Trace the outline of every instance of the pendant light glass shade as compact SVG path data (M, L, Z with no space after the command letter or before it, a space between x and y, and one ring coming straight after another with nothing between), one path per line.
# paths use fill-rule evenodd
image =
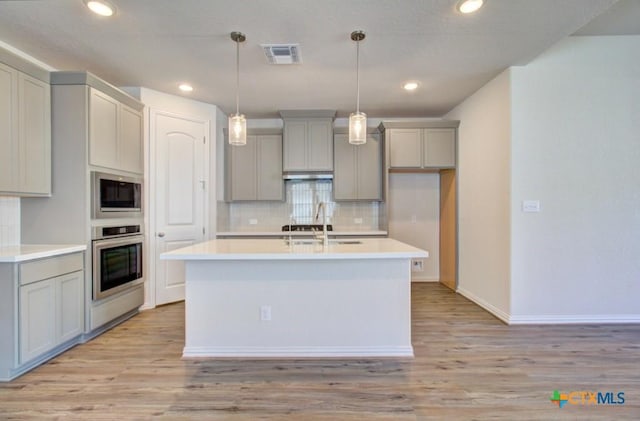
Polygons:
M361 145L366 143L367 133L367 123L366 114L361 112L351 113L349 120L349 143L356 145Z
M246 119L244 115L240 114L234 114L229 117L228 121L229 127L229 144L239 146L246 145L247 139L246 141L247 132L246 123Z
M366 143L367 135L367 123L366 114L359 111L359 42L365 38L365 33L362 31L353 31L351 34L351 39L356 42L357 48L357 64L356 68L357 84L357 95L356 112L351 114L349 120L349 143L355 145L361 145Z
M245 35L235 31L230 34L232 40L236 43L236 113L230 115L228 120L229 134L229 142L231 145L240 146L246 145L247 139L247 127L245 115L239 113L239 44L245 41L246 39Z

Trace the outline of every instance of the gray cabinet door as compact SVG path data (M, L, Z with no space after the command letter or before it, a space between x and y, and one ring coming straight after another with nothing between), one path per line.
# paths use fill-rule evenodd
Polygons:
M17 90L17 81L18 73L15 69L0 63L0 191L9 192L15 191L18 184L19 168L18 170L19 151L17 130L18 126L17 112L18 108L17 101L18 97Z
M118 168L118 101L101 92L91 88L90 90L89 113L90 117L89 126L89 163L92 165L110 168Z
M332 119L320 118L322 119L314 119L286 120L284 126L284 160L283 171L333 171L333 140Z
M56 343L61 344L76 337L82 333L84 329L84 272L78 271L56 278L56 296L57 328Z
M284 182L282 176L282 135L259 135L256 140L257 150L257 178L256 182L257 186L257 200L275 200L280 201L284 200Z
M382 172L383 172L381 143L379 135L368 135L367 142L363 145L355 146L357 153L357 169L356 178L358 189L358 199L363 200L371 200L373 201L382 200Z
M284 182L282 176L282 135L248 135L247 144L243 146L229 146L230 167L228 185L230 192L228 200L233 201L268 201L284 199Z
M51 191L51 110L50 85L25 74L20 73L18 78L19 128L20 160L19 159L20 175L19 191L28 194L49 195Z
M369 135L365 144L356 146L349 144L347 134L336 134L334 138L334 180L333 185L334 197L335 201L358 200L382 200L382 151L379 136Z
M19 323L20 363L24 363L52 349L56 344L55 290L55 283L53 278L21 286L19 294L20 298Z
M334 175L333 188L334 200L357 200L358 196L356 168L356 151L359 146L349 144L348 139L348 135L344 134L336 134L334 137Z
M455 167L455 142L456 130L453 128L430 128L424 129L423 138L423 167L450 168Z
M51 111L50 88L49 84L0 63L0 191L12 193L19 196L26 195L50 195L51 189Z
M310 120L308 123L308 133L307 142L308 164L306 169L314 171L329 171L333 170L333 149L332 126L331 120L326 120L318 121Z
M307 121L286 121L284 127L284 164L283 162L284 171L294 171L308 168L307 167L307 150L306 146L307 132Z
M391 168L420 168L422 165L422 129L388 129L388 135L390 160L389 164Z
M143 174L143 153L142 130L142 113L123 104L120 104L120 123L118 140L119 158L119 169L139 174Z
M256 176L257 172L256 166L257 142L256 136L247 136L247 144L242 146L228 146L230 149L230 163L231 169L230 174L231 178L230 182L231 196L231 201L256 200L257 192Z

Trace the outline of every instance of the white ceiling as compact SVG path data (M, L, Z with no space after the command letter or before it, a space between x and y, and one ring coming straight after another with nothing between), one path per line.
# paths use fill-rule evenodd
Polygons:
M361 42L361 109L371 117L416 117L441 116L504 69L512 65L525 64L561 39L576 32L581 35L640 34L640 0L566 0L487 0L485 6L475 15L463 15L455 11L455 0L110 0L117 8L116 16L106 19L91 14L80 0L0 1L0 40L60 70L88 70L117 86L142 86L178 95L177 84L184 81L192 83L195 89L189 97L218 105L226 113L235 112L235 43L228 38L231 31L244 31L248 40L240 47L240 110L250 118L276 117L279 109L337 109L339 116L346 116L355 109L356 80L355 69L356 46L349 36L353 30L363 29L367 38ZM303 63L299 65L278 66L267 64L259 43L300 43ZM401 89L402 82L411 79L421 81L418 92L408 93Z

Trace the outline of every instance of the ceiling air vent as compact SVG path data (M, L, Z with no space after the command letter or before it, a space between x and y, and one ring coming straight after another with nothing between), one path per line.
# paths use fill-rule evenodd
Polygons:
M267 59L270 64L298 64L302 63L299 44L261 44L262 47Z

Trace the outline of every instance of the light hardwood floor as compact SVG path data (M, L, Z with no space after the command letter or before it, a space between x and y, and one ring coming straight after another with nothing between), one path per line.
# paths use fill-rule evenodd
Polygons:
M177 420L203 419L219 420L447 420L494 419L511 420L602 419L610 420L640 419L640 325L507 326L467 300L439 284L413 284L412 298L414 359L300 360L181 360L184 323L183 302L144 312L92 341L77 347L10 383L0 384L0 419L78 419L101 420L156 419ZM554 390L565 392L582 390L625 392L626 404L617 406L567 405L561 409L549 401Z

